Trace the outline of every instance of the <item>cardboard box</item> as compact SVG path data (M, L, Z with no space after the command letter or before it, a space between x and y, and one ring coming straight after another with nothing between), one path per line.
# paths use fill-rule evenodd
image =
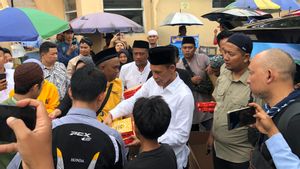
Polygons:
M188 169L213 169L212 155L212 151L208 156L207 153L206 148L206 144L209 134L209 132L204 132L192 131L190 134L189 143L189 147L191 151L190 153L189 160L190 168Z
M113 122L111 127L118 131L121 135L125 144L128 144L132 142L133 140L132 138L128 138L133 135L134 135L133 127L133 123L131 117L128 117L128 118L117 120Z

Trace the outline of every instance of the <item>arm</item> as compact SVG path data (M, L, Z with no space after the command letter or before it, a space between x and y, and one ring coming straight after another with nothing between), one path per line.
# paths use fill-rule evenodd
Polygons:
M47 98L47 102L45 104L48 114L49 113L53 112L55 108L56 109L58 107L59 103L59 95L58 90L55 85L52 85L52 87L49 92L50 94L51 95Z
M126 100L124 100L119 104L112 110L110 112L111 117L112 115L112 119L114 119L128 115L131 113L132 113L133 107L136 100L137 99L141 97L145 97L149 96L149 90L152 89L148 87L150 81L148 80L141 88L141 89L136 92L132 97Z
M172 147L176 147L181 146L184 144L188 141L191 128L193 115L194 107L194 100L192 96L190 95L185 95L180 101L177 105L176 109L174 113L171 114L175 116L175 118L173 122L177 123L171 128L172 132L171 130L170 132L170 125L166 133L158 139L159 142L166 143L170 145Z
M278 133L269 138L266 142L266 145L271 155L277 169L287 169L285 168L292 169L299 169L300 167L300 161L298 157L294 154L292 152L289 146L283 137L281 133L278 132Z
M281 169L289 168L290 169L299 169L300 167L300 161L298 157L294 154L293 153L294 152L297 153L297 148L296 146L294 150L293 147L300 143L299 137L300 139L299 134L296 134L298 128L294 128L294 124L295 125L299 126L299 117L297 118L293 118L294 121L291 120L287 130L288 131L287 136L287 141L290 135L291 134L295 134L292 136L293 140L289 140L293 143L288 145L281 134L280 134L278 129L271 118L268 115L258 104L254 103L250 103L249 105L255 107L256 111L255 118L256 116L256 121L255 126L261 133L265 134L270 138L265 142L274 162L276 168ZM293 128L295 133L291 132L288 132ZM293 150L293 152L291 151L290 146Z

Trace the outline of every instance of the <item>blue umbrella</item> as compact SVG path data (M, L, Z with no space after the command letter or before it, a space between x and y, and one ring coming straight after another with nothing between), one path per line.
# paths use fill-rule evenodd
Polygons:
M56 17L41 11L29 8L7 8L0 11L0 20L2 24L0 24L0 41L36 41L40 37L45 39L50 37L63 31L69 29L69 23Z
M300 9L300 5L297 1L296 3L296 0L273 0L271 1L279 5L281 10L295 10Z

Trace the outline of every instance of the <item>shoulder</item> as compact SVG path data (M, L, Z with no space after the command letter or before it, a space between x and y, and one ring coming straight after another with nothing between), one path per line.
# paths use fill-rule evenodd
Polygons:
M135 63L136 62L129 62L131 63L124 64L121 68L121 70L126 70L131 68Z
M57 68L61 69L62 70L66 70L66 68L64 64L60 62L55 62L54 66Z

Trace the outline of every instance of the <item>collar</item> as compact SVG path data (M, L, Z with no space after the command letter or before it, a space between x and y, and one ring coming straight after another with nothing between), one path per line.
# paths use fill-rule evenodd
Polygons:
M116 78L112 81L107 83L106 91L107 91L111 83L112 85L113 83L112 92L118 93L121 89L122 91L122 83L121 79L117 78Z
M232 81L235 82L240 82L244 84L246 87L248 85L247 80L249 76L249 72L247 69L238 80L233 80L233 78L232 71L231 71L227 69L226 68L227 71L223 73L226 73L228 78Z
M146 68L150 67L150 64L148 60L147 59L147 63L142 72L143 72L147 69ZM140 72L138 67L136 66L135 62L136 61L132 62L136 70L138 70Z
M72 107L68 112L67 115L75 115L88 116L88 117L96 119L96 112L90 109L84 108L76 108Z
M176 94L176 89L178 89L178 87L180 83L179 83L181 79L180 79L178 74L176 71L176 76L175 80L174 80L167 86L166 87L164 90L168 90L169 91L173 94Z
M293 102L295 102L298 97L300 97L300 90L295 90L290 93L290 94L275 105L272 107L268 106L270 105L264 104L264 109L267 113L269 116L273 117L284 108L286 107Z

